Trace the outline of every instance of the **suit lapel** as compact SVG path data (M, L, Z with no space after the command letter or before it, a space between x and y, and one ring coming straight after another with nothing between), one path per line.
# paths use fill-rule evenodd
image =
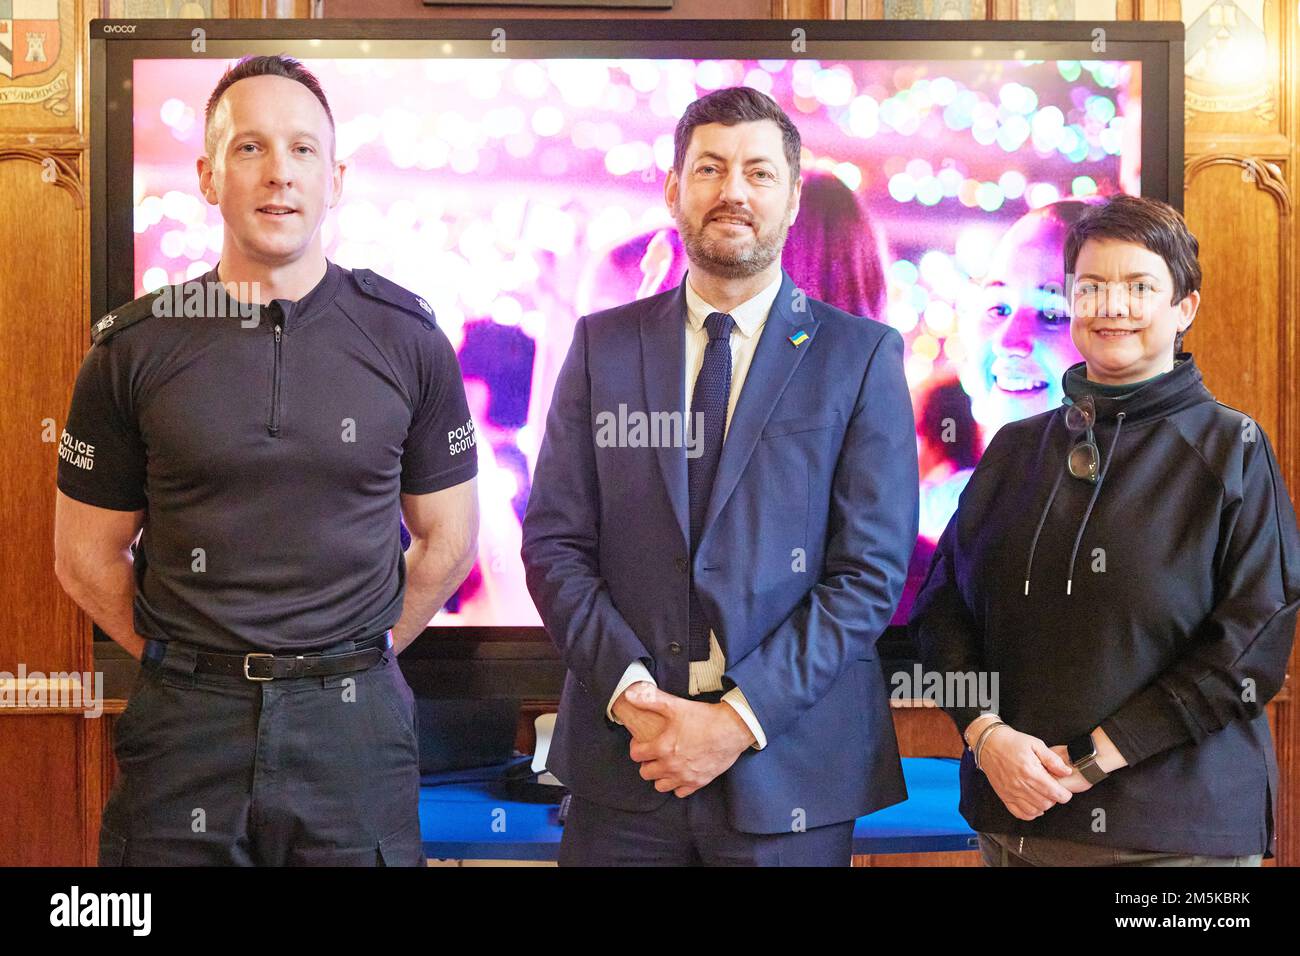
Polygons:
M640 328L647 412L673 412L684 422L684 357L687 307L684 280L675 293L662 296L660 303L642 314ZM683 447L661 447L656 452L664 482L685 543L690 541L689 522L687 463Z
M805 354L811 349L818 323L808 308L795 314L792 303L795 288L792 278L783 269L783 281L761 332L759 341L726 435L701 535L701 543L732 493L752 454L763 429L794 371ZM809 337L797 348L788 338L800 328Z

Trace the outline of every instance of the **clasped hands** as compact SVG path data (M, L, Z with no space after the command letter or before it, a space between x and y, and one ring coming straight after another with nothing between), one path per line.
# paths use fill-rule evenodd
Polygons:
M1066 745L1047 746L1043 740L1005 725L989 732L981 750L980 767L998 796L1013 815L1022 820L1034 820L1056 805L1068 802L1073 795L1090 789L1092 785L1070 764ZM1098 728L1093 734L1097 747L1097 763L1103 771L1109 773L1128 764L1102 729Z
M724 702L710 703L685 699L665 692L649 681L638 681L627 688L614 704L613 712L633 736L629 750L632 759L640 764L640 776L654 782L656 790L683 798L705 786L728 769L745 749L755 743L755 737L733 707Z

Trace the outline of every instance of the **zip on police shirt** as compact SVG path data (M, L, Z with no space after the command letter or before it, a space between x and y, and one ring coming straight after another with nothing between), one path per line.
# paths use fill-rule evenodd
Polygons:
M1213 399L1190 353L1180 353L1178 366L1124 395L1114 395L1086 380L1082 362L1064 373L1064 391L1074 402L1091 392L1096 408L1095 441L1102 459L1096 484L1070 476L1066 457L1083 436L1069 432L1062 408L1001 426L982 457L939 543L926 580L913 607L909 629L925 669L945 674L997 674L997 712L1011 727L1055 747L1100 725L1129 765L1030 822L1011 815L965 747L962 755L960 812L976 831L1048 837L1123 848L1231 857L1272 851L1278 774L1265 705L1282 687L1300 608L1300 530L1268 437L1255 421ZM975 700L952 698L940 704L963 732L980 711Z
M201 277L140 298L94 324L94 343L80 369L60 447L57 486L65 495L97 507L146 513L135 559L134 628L149 639L178 640L217 652L304 652L381 633L396 624L402 607L406 570L399 534L400 493L423 495L463 483L477 475L475 437L457 358L423 298L366 270L347 271L330 261L318 286L297 302L279 299L260 308L227 296L215 269Z

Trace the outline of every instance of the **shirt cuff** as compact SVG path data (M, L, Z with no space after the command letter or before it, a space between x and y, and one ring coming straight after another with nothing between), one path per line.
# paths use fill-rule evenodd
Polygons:
M753 711L739 687L734 687L722 696L721 700L726 702L738 713L755 737L755 743L751 745L752 749L761 750L766 746L767 741L762 729Z
M610 721L621 726L622 722L614 715L613 706L626 689L632 684L641 681L647 681L657 686L655 680L641 660L635 660L628 666L611 697L607 706L607 716Z

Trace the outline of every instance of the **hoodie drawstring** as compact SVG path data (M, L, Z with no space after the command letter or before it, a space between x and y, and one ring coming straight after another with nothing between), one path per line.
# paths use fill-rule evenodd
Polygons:
M1071 557L1069 573L1067 580L1067 595L1071 595L1073 570L1083 534L1115 454L1116 447L1125 417L1125 412L1120 412L1117 416L1115 435L1112 440L1109 453L1077 533Z
M1058 491L1065 473L1068 468L1068 461L1061 469L1052 488L1038 523L1031 545L1026 571L1024 595L1028 597L1030 575L1033 560L1039 538L1047 517Z
M1067 595L1071 594L1073 570L1081 540L1115 453L1120 432L1126 413L1120 412L1117 416L1116 429L1107 458L1099 477L1077 533L1071 557L1069 575L1067 581ZM1041 532L1068 467L1068 460L1059 472L1040 517L1030 548L1026 571L1024 595L1028 596L1033 559Z

